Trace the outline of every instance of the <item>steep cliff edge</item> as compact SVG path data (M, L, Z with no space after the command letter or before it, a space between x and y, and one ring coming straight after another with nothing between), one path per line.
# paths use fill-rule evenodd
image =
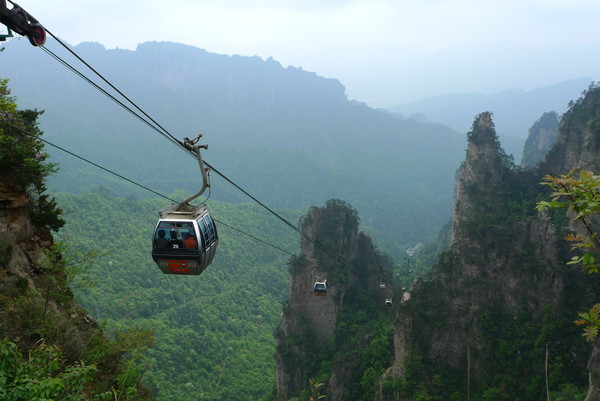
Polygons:
M572 323L579 310L599 293L598 286L583 273L565 264L570 256L562 238L568 230L568 219L535 212L535 202L548 194L538 185L543 175L539 170L520 171L503 152L498 141L490 113L482 113L476 118L468 138L467 158L458 172L452 223L452 246L440 256L431 279L418 281L411 291L411 299L400 307L395 320L395 361L385 376L382 386L384 390L376 399L394 401L397 397L442 396L446 399L507 399L537 400L546 392L545 383L555 395L568 386L583 388L587 378L586 365L590 350ZM553 168L563 171L574 163L577 152L567 147L569 143L596 144L588 118L595 113L590 105L595 102L585 98L581 102L590 113L570 112L563 119L554 153ZM579 147L584 165L589 166L594 149L588 144L585 151ZM544 365L555 373L549 378L544 373ZM568 119L576 113L585 121Z
M126 373L121 356L125 350L123 343L109 341L98 324L74 302L72 293L66 282L65 266L66 261L58 250L48 229L34 224L31 217L32 202L27 195L10 185L10 180L2 174L0 182L0 350L2 357L0 364L0 399L26 400L31 399L107 399L112 396L123 397L129 392L129 400L144 399L148 396L136 389L138 385L138 374L135 368Z
M534 167L545 159L548 152L556 142L558 132L559 120L556 112L545 112L533 125L529 130L527 140L525 141L521 163L521 167Z
M561 121L556 145L550 151L543 166L545 170L554 174L565 174L573 168L592 170L597 174L600 170L600 85L592 84L577 101L570 103L570 108ZM600 341L594 340L593 351L587 366L589 373L589 387L585 401L600 401ZM599 231L600 221L598 217L592 222L595 231ZM598 298L590 300L588 307L597 302ZM579 230L582 228L575 225L574 230Z
M140 388L135 361L122 359L124 352L135 351L136 346L148 343L143 340L109 341L97 323L74 302L67 280L74 277L68 271L79 263L61 251L65 248L54 242L51 231L59 229L64 223L60 210L55 203L45 192L45 177L54 171L54 166L45 162L46 156L37 123L38 111L18 110L4 80L0 80L0 187L0 400L66 400L147 399L147 393Z
M72 302L72 293L66 285L66 277L57 266L50 266L50 257L48 253L54 242L49 230L35 225L30 217L31 202L28 196L12 187L7 177L0 177L0 245L3 249L0 267L0 295L2 299L0 310L1 321L5 324L0 325L0 337L13 341L17 339L23 349L31 349L40 341L55 344L61 349L66 359L72 362L81 360L88 350L90 340L96 335L101 334L98 324Z
M302 230L315 242L305 238L302 243L300 256L292 261L290 268L290 298L284 309L279 327L276 333L276 364L277 398L286 400L308 389L308 381L312 378L327 383L327 394L329 400L344 400L357 399L362 392L372 393L376 378L391 360L391 309L384 308L385 300L393 297L391 261L376 250L368 237L358 231L358 218L356 211L341 201L331 200L322 208L312 208L302 221ZM312 292L315 281L326 281L327 291L325 296L317 296ZM378 359L377 363L367 363L367 358ZM368 366L381 371L366 372Z
M600 91L598 87L592 84L582 97L576 101L570 103L570 107L561 120L556 145L551 150L545 160L544 167L551 172L558 174L565 174L573 168L577 167L596 171L600 171Z

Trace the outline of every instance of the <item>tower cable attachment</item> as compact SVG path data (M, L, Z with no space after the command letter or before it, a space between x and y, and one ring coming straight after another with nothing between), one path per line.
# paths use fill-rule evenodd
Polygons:
M8 35L0 35L0 40L5 40L9 37L12 37L12 31L27 37L33 46L43 46L46 41L46 30L38 21L20 6L10 0L0 0L0 23L4 24L8 29ZM14 6L10 9L7 7L7 1Z

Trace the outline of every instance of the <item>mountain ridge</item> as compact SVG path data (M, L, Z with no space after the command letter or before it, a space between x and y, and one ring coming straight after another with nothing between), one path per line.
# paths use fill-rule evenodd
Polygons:
M427 120L444 123L458 132L468 132L473 116L484 110L493 112L496 129L506 151L513 154L517 161L520 157L523 144L529 128L543 113L554 111L561 115L568 106L569 101L578 98L581 92L586 89L593 80L587 76L564 81L551 85L528 90L510 89L489 94L485 94L478 92L446 94L419 100L388 108L389 111L400 114L407 117L417 113Z
M161 42L148 42L135 50L105 50L98 44L80 44L89 62L178 137L192 137L201 131L209 147L203 158L230 177L244 177L238 183L259 199L268 199L271 207L304 209L332 198L345 198L358 209L371 230L387 232L380 237L387 251L401 257L405 248L432 236L449 215L451 186L465 144L461 135L442 125L400 120L347 98L339 81L293 67L283 68L276 60L251 57L215 55L190 46ZM194 161L181 157L181 150L173 146L165 146L164 139L98 93L36 49L9 41L1 57L8 61L4 70L15 95L27 106L46 110L41 119L48 139L99 164L108 166L139 182L151 183L161 191L171 192L176 185L192 193L196 186ZM89 191L99 186L112 187L119 194L148 195L107 178L51 149L53 160L61 164L61 175L53 178L49 185L56 191ZM240 194L213 174L211 197L239 201ZM434 212L406 213L401 205L408 203L420 211L424 204ZM389 227L389 216L399 214L407 224ZM47 70L44 76L36 72L41 68Z

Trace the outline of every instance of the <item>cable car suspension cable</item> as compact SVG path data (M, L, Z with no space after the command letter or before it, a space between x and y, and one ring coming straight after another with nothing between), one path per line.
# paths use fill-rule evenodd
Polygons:
M105 90L101 88L82 73L44 46L41 47L66 67L75 73L87 82L153 129L178 146L191 156L197 159L197 155L193 151L189 149L179 140L152 118L135 103L125 95L96 70L53 34L45 28L46 32L51 36L62 46L112 88L153 123L153 125L133 110L111 95ZM241 187L209 163L204 160L204 164L221 177L236 188L292 229L321 249L339 262L344 264L348 263L342 257L331 251L323 244L319 241L305 233L299 228L280 215Z
M30 136L66 153L82 161L90 164L104 171L128 182L163 198L176 203L178 202L169 197L146 186L124 176L87 159L79 155L49 141L27 131L20 127L16 126L5 120L0 120L4 124L20 131L25 134ZM213 218L216 222L242 234L282 252L294 257L299 257L295 254L266 241L224 222L217 219Z

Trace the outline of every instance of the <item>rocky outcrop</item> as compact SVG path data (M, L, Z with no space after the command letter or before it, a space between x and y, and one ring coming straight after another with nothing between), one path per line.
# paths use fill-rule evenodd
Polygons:
M487 112L479 115L475 120L471 131L468 135L467 149L465 162L461 166L455 190L454 212L452 222L451 241L454 241L456 236L467 219L476 214L475 208L479 208L482 203L491 206L498 203L494 191L482 191L476 189L478 184L482 182L487 183L489 188L495 188L501 183L506 172L506 166L509 161L508 157L501 148L494 126L491 113Z
M559 127L559 132L556 143L549 153L544 164L545 169L556 174L565 174L575 167L598 171L600 166L600 90L592 85L579 100L571 103L570 108L562 117Z
M549 154L544 165L545 169L554 174L566 174L573 168L578 168L600 172L600 86L592 84L579 100L571 103L570 108L561 121L556 145ZM589 387L585 401L600 401L600 342L595 340L592 353L587 366L589 373ZM598 220L592 222L598 227ZM581 227L574 226L576 230Z
M521 163L521 167L534 167L543 161L548 152L555 143L557 138L559 121L557 113L553 111L545 113L537 120L529 130L527 139L524 145Z
M376 400L390 400L434 391L433 376L446 377L444 390L465 398L474 391L496 391L509 399L518 395L528 400L518 382L527 376L528 364L520 363L521 378L506 379L517 362L511 359L508 366L499 349L510 344L521 344L512 351L522 355L521 361L539 353L539 343L521 337L523 324L531 329L530 335L551 342L555 355L564 352L572 365L582 366L587 357L585 344L572 333L570 339L583 352L571 354L560 344L572 329L572 318L578 310L567 303L574 302L573 287L588 280L579 272L565 267L568 251L563 244L564 230L546 213L535 213L535 200L540 197L539 183L543 174L537 171L519 171L502 150L495 132L490 113L482 113L476 118L468 138L468 147L465 161L458 172L453 213L450 249L438 258L432 279L418 281L412 288L411 297L398 311L395 323L395 361L382 380L388 382L388 391L376 396ZM599 159L593 136L594 121L585 123L575 118L577 111L572 111L563 119L552 161L553 171L567 171L575 165L588 166ZM579 102L589 115L598 116L591 105L599 103L592 99L585 99ZM548 335L548 322L553 320L565 326L554 323L552 335ZM395 380L405 383L410 380L413 388L407 385L394 387Z
M61 269L49 264L46 252L54 243L49 230L35 225L30 217L31 202L28 196L22 192L14 190L8 177L0 177L0 297L3 301L0 305L0 320L7 324L0 325L0 338L17 339L23 342L24 347L30 346L41 340L57 344L63 352L68 361L74 362L83 358L89 350L90 342L96 335L101 333L97 323L73 302L69 301L72 297L70 290L66 287L64 274ZM21 309L13 308L20 303Z
M318 372L329 377L327 391L329 400L344 400L343 395L352 381L360 358L333 357L338 351L359 335L361 344L368 344L372 329L367 322L388 311L383 308L386 298L392 296L391 266L389 261L377 252L368 237L358 231L358 217L355 211L343 202L332 200L323 208L312 208L303 220L302 229L306 236L302 243L300 256L293 261L290 268L290 295L276 334L276 386L278 399L286 400L307 389L309 378L315 378ZM341 324L347 331L348 317L362 309L369 311L375 310L366 318L365 327L357 331L351 339L339 334ZM326 281L327 291L325 296L316 296L312 288L317 281ZM346 314L346 322L339 323Z

